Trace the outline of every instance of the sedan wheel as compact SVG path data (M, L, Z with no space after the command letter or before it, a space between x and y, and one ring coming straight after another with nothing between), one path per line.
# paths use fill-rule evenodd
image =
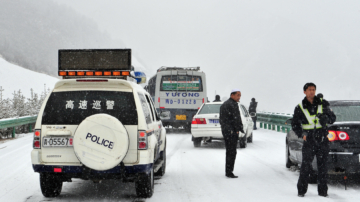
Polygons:
M290 167L295 165L296 164L292 163L290 159L289 146L290 145L286 144L286 168L290 168Z
M247 139L245 135L243 138L242 136L239 140L239 144L240 148L246 148L247 146Z

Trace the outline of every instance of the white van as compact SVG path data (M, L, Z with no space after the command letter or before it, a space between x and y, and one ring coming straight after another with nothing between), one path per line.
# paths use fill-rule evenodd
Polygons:
M190 131L192 118L196 113L203 103L207 102L206 76L204 72L200 71L200 67L187 68L177 67L162 67L158 69L156 74L150 79L148 84L145 88L150 94L155 102L155 106L159 113L164 126L171 126L175 128L183 127L188 131Z
M34 171L40 173L40 184L42 193L46 197L54 197L60 195L63 181L71 182L71 178L79 178L96 182L106 179L117 179L136 183L136 192L139 197L151 197L154 189L154 175L164 176L166 163L166 132L156 111L150 95L130 78L131 74L129 68L103 69L100 61L92 70L84 70L74 64L67 70L67 65L59 66L59 73L64 79L57 82L53 90L46 98L40 110L35 126L33 148L31 156ZM123 54L124 50L59 50L59 60L67 57L77 60L79 64L89 59L97 61L91 54L98 52L103 55L109 54ZM111 62L114 58L105 59ZM60 55L63 51L67 54ZM74 70L74 65L79 70ZM92 66L86 65L87 69ZM77 54L76 58L71 56ZM143 81L140 77L136 79Z

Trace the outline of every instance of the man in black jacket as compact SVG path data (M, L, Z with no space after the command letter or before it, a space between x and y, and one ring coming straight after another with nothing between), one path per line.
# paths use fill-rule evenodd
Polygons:
M238 103L241 97L241 93L239 89L235 89L231 91L230 98L221 105L220 110L220 122L223 136L225 141L226 151L226 167L225 171L227 177L232 178L238 178L233 173L234 165L236 157L237 152L236 150L237 144L239 137L239 132L244 133Z
M221 102L220 96L218 94L217 96L216 94L215 99L213 102Z
M255 98L252 98L250 104L249 108L249 112L252 116L253 117L251 117L254 123L253 130L257 130L256 124L257 118L256 113L257 103L259 103L255 101ZM253 116L254 114L256 116Z
M312 83L306 83L303 89L306 96L299 105L296 105L292 122L292 128L298 137L304 139L302 150L302 162L300 170L300 174L297 186L298 190L298 196L302 197L306 194L309 180L309 176L312 171L312 164L315 154L317 159L318 175L317 181L318 183L318 194L321 196L328 197L327 190L328 190L327 183L327 162L329 150L329 141L327 137L328 131L327 124L335 123L336 117L330 108L329 102L315 96L316 89L316 85Z

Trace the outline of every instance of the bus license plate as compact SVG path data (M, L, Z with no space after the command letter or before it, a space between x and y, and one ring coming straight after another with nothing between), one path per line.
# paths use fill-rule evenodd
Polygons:
M43 139L43 143L42 143L44 147L72 147L73 145L73 137L44 137Z
M186 115L176 115L176 120L186 120Z
M219 124L219 119L209 119L209 123L218 124Z

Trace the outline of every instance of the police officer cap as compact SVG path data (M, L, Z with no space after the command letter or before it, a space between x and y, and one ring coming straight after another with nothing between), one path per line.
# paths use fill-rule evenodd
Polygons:
M233 89L232 88L231 93L238 92L242 92L238 89Z

